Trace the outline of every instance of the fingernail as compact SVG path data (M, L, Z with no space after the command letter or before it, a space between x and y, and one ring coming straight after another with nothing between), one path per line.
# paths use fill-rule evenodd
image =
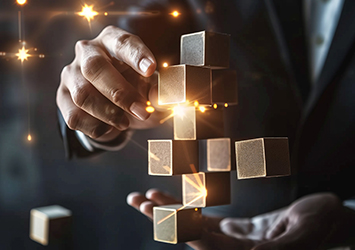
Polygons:
M108 134L113 131L114 128L112 126L110 129L109 127L109 131L108 129L104 134L104 135Z
M148 118L150 114L146 111L146 105L144 103L138 102L134 102L130 107L130 111L141 120L143 121L147 119Z
M144 58L140 61L139 66L140 70L144 73L146 73L148 69L151 65L152 63L149 59L145 58Z

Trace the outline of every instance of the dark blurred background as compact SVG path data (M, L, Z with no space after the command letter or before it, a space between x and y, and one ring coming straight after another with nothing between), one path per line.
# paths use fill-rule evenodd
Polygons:
M54 15L59 11L80 11L83 2L70 0L53 1L43 0L29 0L23 8L24 39L27 43L26 47L38 47L37 54L46 54L43 59L33 57L23 63L15 58L0 57L0 249L53 249L51 245L44 247L29 239L29 226L30 212L32 208L56 204L60 205L71 210L73 214L73 249L175 249L183 247L153 242L152 223L142 215L126 204L126 195L133 191L144 191L152 187L162 188L179 197L181 190L179 177L161 178L147 176L147 138L172 138L172 125L168 123L158 129L138 132L134 135L132 142L120 152L107 153L88 159L76 159L69 161L65 159L64 149L58 132L55 97L60 78L61 69L74 58L74 45L77 40L94 38L107 24L116 24L122 16L99 16L94 19L91 32L86 20L82 17L71 15ZM22 8L13 0L0 2L0 51L17 53L21 45L18 41L18 12ZM125 11L131 5L135 4L136 0L118 0L108 7L111 1L101 1L91 2L97 8L105 7L99 11ZM27 142L29 113L32 141Z

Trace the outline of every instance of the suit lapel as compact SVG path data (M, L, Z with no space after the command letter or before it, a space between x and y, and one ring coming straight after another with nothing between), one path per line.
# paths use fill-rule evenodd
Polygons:
M311 95L307 103L305 113L304 119L306 119L312 111L315 105L326 88L329 84L335 77L337 73L344 65L342 66L348 52L354 42L355 36L355 20L354 16L355 10L355 1L351 0L345 0L343 8L333 40L329 50L328 55L325 62L319 78L315 85L314 91L312 91Z

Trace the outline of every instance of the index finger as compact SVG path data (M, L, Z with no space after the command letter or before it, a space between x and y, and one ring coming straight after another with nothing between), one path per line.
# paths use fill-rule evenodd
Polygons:
M135 71L143 76L147 77L151 76L154 72L156 68L156 61L152 53L149 49L139 37L135 35L131 34L126 31L121 29L114 26L107 26L103 31L95 40L105 47L108 52L114 57L124 62L134 69Z

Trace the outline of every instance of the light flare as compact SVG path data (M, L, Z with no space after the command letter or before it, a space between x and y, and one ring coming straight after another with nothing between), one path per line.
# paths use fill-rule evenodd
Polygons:
M19 5L23 5L27 3L27 0L17 0L17 2Z
M23 60L28 60L28 57L32 56L29 54L28 53L29 50L27 49L23 46L21 50L20 48L19 51L16 55L21 62L25 61Z
M179 12L175 10L176 11L174 11L171 13L169 14L175 17L177 17L182 13L179 13Z
M31 134L28 134L27 139L29 141L33 140L32 139L32 138Z
M213 103L213 108L216 109L217 109L218 105L215 103L214 105Z
M198 107L199 106L199 102L197 101L195 101L194 104L195 107Z
M200 106L199 109L203 114L206 110L206 108L202 106Z
M224 106L227 107L228 107L228 103L225 103Z
M167 62L164 62L163 64L163 68L164 66L165 68L169 66Z
M82 11L77 13L79 16L82 16L86 18L89 23L90 23L90 21L94 19L94 17L98 15L99 13L93 10L93 5L88 6L86 3L82 8Z

